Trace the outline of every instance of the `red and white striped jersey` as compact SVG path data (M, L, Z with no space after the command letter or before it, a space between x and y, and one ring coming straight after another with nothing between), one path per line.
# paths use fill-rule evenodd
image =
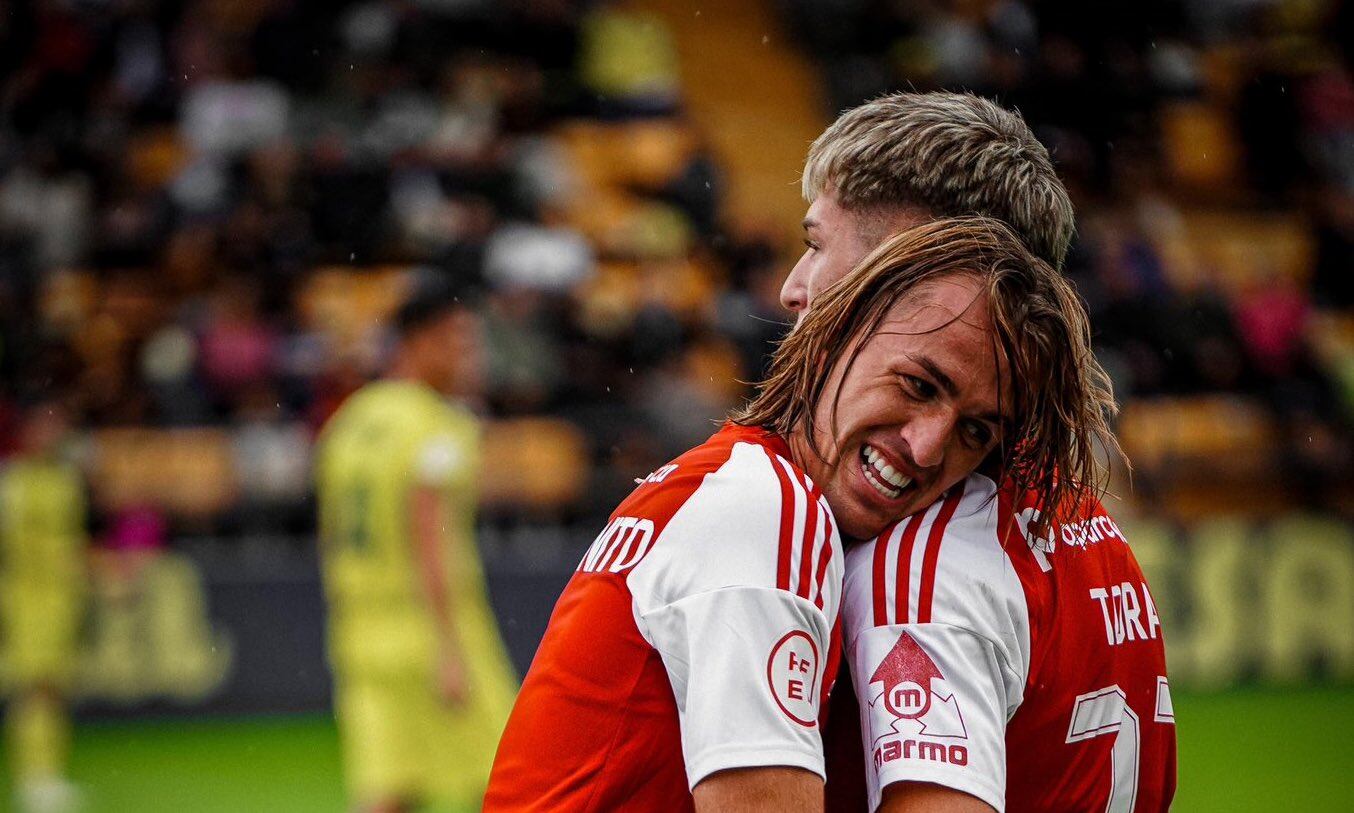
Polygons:
M824 497L791 459L784 440L764 430L728 424L706 442L649 475L620 506L585 555L558 602L501 740L484 805L485 811L691 811L690 788L715 771L737 767L794 766L824 774L818 713L835 677L839 655L837 623L844 566L840 538Z
M931 782L970 793L1001 811L1160 811L1168 808L1175 786L1175 731L1159 618L1147 583L1121 531L1096 500L1089 500L1041 538L1030 539L1029 526L1037 516L1035 496L996 487L990 479L975 473L926 511L903 521L848 554L843 615L844 639L859 709L870 810L878 809L883 787L899 781Z

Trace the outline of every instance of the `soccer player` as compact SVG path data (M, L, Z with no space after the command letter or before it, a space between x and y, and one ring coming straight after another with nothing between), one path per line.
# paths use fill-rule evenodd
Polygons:
M865 773L871 811L1092 810L1165 810L1176 784L1174 723L1158 616L1149 588L1120 530L1090 491L1097 475L1087 454L1084 467L1031 477L1029 471L989 464L946 493L945 498L848 552L843 617L848 666L860 704L858 729L851 689L836 693L830 743L829 808L858 811L868 804L856 777ZM782 303L803 318L814 296L844 276L883 237L935 217L974 213L1004 220L1045 260L1060 266L1073 232L1072 207L1045 151L1018 115L974 96L935 93L890 95L845 113L812 146L805 172L807 250L783 286ZM932 448L907 437L872 462L883 472L932 465ZM1017 399L1066 383L1055 371L1030 369L1014 382ZM1021 444L1069 442L1053 432L1010 439ZM1077 417L1114 449L1096 414Z
M347 781L356 810L401 811L431 799L474 809L484 789L495 748L517 686L488 603L473 533L478 426L471 414L444 397L466 392L478 373L478 322L473 312L445 291L417 291L395 316L398 342L388 376L353 393L327 424L320 440L317 471L322 561L329 609L329 643Z
M0 472L0 612L10 676L10 698L6 715L7 744L19 811L56 811L74 809L79 796L65 776L71 729L65 699L75 664L77 636L84 607L87 539L84 484L76 467L62 458L62 446L70 430L66 411L51 401L34 404L24 412L18 453Z
M1058 417L1082 412L1098 400L1081 305L1066 282L997 221L976 218L931 222L890 239L841 284L820 295L820 304L781 344L756 398L708 441L649 474L613 514L562 593L500 744L485 804L485 811L822 811L823 762L818 712L837 672L843 538L870 538L892 522L926 507L965 477L1005 439L1052 427L1080 441L1075 445L1032 447L1007 459L1039 472L1075 468L1090 439ZM915 432L945 450L943 462L904 470L875 467L877 455ZM1068 376L1069 386L1031 392L1034 398L1012 401L1010 359Z

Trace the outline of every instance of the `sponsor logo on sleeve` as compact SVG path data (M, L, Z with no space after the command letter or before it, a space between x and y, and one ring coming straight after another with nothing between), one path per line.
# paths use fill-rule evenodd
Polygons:
M646 555L653 545L655 534L655 525L651 519L631 517L615 517L594 540L576 570L580 572L591 573L609 572L620 573L630 570Z
M767 665L767 677L772 696L783 713L797 724L810 728L817 725L818 705L819 653L815 641L806 631L792 630L784 635L772 648Z
M957 699L937 664L912 636L904 631L890 651L879 664L870 678L870 701L871 731L876 733L872 750L873 763L876 770L886 763L901 759L945 763L963 766L968 764L967 732Z

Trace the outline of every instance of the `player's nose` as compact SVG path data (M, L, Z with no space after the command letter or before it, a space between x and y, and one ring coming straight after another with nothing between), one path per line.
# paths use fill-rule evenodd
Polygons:
M805 281L806 275L801 267L801 264L797 264L783 284L780 293L780 302L784 308L796 314L801 314L808 306L808 288Z
M908 448L912 462L920 469L932 469L940 466L943 461L946 446L955 424L953 418L944 412L937 411L923 416L917 416L910 420L902 427L901 435Z

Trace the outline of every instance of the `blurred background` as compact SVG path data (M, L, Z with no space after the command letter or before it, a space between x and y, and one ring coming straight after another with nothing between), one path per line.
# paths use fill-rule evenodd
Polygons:
M1110 503L1149 574L1166 627L1180 731L1180 810L1354 810L1354 9L1335 0L1190 0L1108 4L1053 0L633 0L332 0L35 0L0 2L0 446L17 461L44 430L81 471L87 507L72 518L88 539L70 771L91 810L338 811L344 803L326 660L311 462L316 433L346 396L381 370L392 310L419 279L443 277L481 284L488 359L480 411L486 422L479 543L503 634L519 671L526 669L559 589L632 482L713 432L713 422L745 396L785 324L777 289L800 251L798 175L809 143L839 111L890 89L970 89L1020 109L1050 151L1077 204L1079 232L1067 269L1090 306L1098 350L1124 404L1117 428L1136 469ZM56 406L69 427L33 426Z

